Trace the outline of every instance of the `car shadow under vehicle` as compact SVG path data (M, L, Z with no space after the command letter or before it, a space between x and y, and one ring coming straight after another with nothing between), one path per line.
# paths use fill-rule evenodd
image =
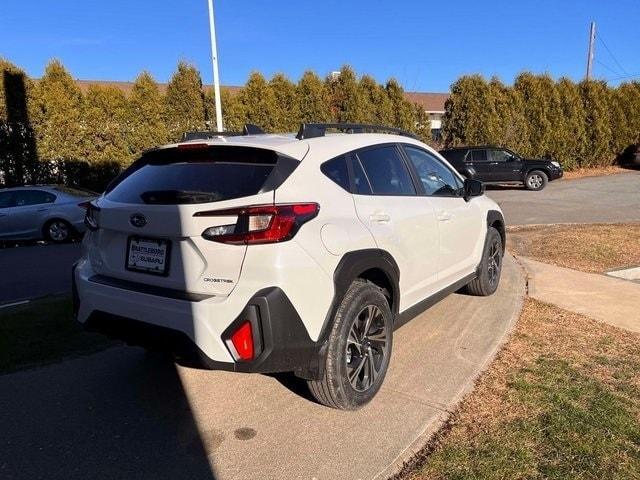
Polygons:
M2 477L16 479L47 478L51 479L176 478L211 479L215 478L207 458L212 446L202 439L175 366L167 356L149 355L139 348L116 347L105 352L43 368L0 376L0 424L3 430Z

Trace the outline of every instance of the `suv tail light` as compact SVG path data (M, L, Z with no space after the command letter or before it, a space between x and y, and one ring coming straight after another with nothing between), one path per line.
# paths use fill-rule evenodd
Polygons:
M232 334L230 341L237 355L236 360L248 361L253 359L254 355L253 333L250 321L246 321Z
M319 205L315 203L301 203L297 204L284 204L252 206L231 209L197 212L193 216L237 216L236 224L231 224L207 228L202 234L205 239L223 243L241 245L264 244L281 242L291 240L303 224L316 217L319 211Z

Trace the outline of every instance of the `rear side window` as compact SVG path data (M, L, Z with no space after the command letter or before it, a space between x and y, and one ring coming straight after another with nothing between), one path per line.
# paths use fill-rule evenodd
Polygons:
M126 203L167 204L192 204L213 202L255 195L272 183L269 179L275 168L279 158L275 152L262 149L242 147L215 147L199 149L185 149L173 148L152 152L135 163L112 185L107 189L106 198L112 201Z
M345 190L350 191L349 175L346 161L344 156L341 156L323 163L321 167L321 172Z
M357 153L357 156L361 163L372 190L373 194L392 195L415 195L416 193L410 174L406 166L397 149L394 145L389 145L365 150Z

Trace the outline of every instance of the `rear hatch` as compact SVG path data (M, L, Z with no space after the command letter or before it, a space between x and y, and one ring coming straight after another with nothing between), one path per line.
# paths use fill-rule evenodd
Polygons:
M232 146L211 146L204 144L186 144L180 147L163 149L148 153L135 163L109 186L103 198L99 199L96 214L99 228L94 232L97 248L90 256L93 268L97 273L112 278L199 294L229 295L239 279L247 246L207 240L202 234L212 227L235 224L237 218L228 214L229 209L250 205L273 205L274 191L299 162L266 149ZM217 210L226 210L222 216L215 215ZM204 211L208 212L206 216L195 215Z

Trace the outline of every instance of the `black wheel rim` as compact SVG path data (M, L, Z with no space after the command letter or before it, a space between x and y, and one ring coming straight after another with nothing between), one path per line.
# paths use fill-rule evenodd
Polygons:
M352 387L359 392L364 392L368 390L374 385L385 367L388 353L388 345L389 337L388 326L380 309L374 305L370 305L363 308L355 318L351 326L347 340L346 355L347 376Z
M487 266L487 270L489 282L492 287L497 285L499 278L500 274L501 262L501 248L498 242L495 241L490 244Z

